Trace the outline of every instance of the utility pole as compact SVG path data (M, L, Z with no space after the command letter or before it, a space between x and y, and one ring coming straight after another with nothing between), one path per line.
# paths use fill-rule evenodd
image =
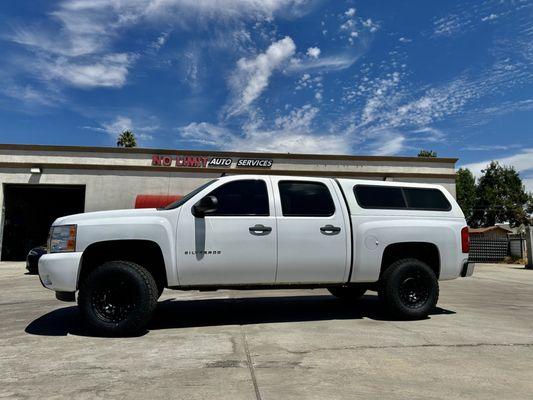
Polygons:
M526 229L526 241L527 259L527 263L524 267L528 269L533 269L533 227L529 225Z

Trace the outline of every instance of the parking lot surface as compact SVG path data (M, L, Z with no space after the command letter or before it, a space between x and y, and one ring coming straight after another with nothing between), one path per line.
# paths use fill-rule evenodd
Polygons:
M370 292L356 305L343 304L324 290L186 292L166 291L161 298L155 318L144 335L131 338L93 338L80 326L76 304L56 301L53 292L43 289L36 276L24 275L24 263L2 262L0 266L0 398L37 398L252 399L525 399L532 399L533 393L533 272L514 265L479 265L472 278L441 283L439 307L428 319L420 321L392 321L382 312L374 292Z

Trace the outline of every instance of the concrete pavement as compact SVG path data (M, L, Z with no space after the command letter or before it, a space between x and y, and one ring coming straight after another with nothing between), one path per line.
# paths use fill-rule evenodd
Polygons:
M76 305L55 300L53 293L41 287L36 276L24 275L24 264L3 262L0 268L0 398L43 398L256 399L531 399L533 393L533 272L514 265L479 265L472 278L441 283L439 307L428 319L421 321L391 321L382 312L375 294L370 292L355 307L341 303L323 290L305 290L192 292L164 291L156 315L146 334L135 338L99 338L90 336L80 327Z

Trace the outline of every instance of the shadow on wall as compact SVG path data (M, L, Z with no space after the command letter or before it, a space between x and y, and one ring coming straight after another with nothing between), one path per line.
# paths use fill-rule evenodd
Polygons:
M346 303L328 295L315 295L311 296L297 296L218 299L184 300L177 301L172 299L159 302L155 315L143 336L151 330L211 326L234 325L334 320L351 320L366 318L376 320L389 321L394 320L385 314L380 303L375 295L367 295L355 304ZM25 332L33 335L62 336L69 334L83 336L93 336L83 328L76 305L55 310L34 320L26 327ZM455 314L455 312L437 307L430 315Z

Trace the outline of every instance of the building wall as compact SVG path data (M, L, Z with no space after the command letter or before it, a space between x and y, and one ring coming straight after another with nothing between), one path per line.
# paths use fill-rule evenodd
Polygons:
M0 181L4 184L17 183L40 184L77 185L86 185L85 212L115 209L133 208L136 194L177 194L184 195L204 183L219 176L219 174L198 173L127 171L73 170L55 170L38 175L22 169L11 169L0 172ZM0 195L0 200L3 205L3 186Z
M439 162L439 158L432 161L416 160L418 161L404 160L400 157L396 157L397 160L388 159L393 157L388 157L383 160L364 159L360 160L354 159L336 159L332 160L322 159L313 159L311 154L310 159L292 158L283 158L283 154L275 158L271 170L298 170L342 172L381 172L385 174L392 172L401 172L423 174L455 174L455 161L445 161ZM151 166L151 153L103 153L60 151L40 151L8 150L0 148L0 159L6 163L22 163L39 164L44 162L49 163L80 165L139 166ZM259 158L264 157L259 153L254 157ZM157 154L157 150L153 150L153 154ZM186 151L180 154L188 154ZM232 157L236 159L240 157Z

